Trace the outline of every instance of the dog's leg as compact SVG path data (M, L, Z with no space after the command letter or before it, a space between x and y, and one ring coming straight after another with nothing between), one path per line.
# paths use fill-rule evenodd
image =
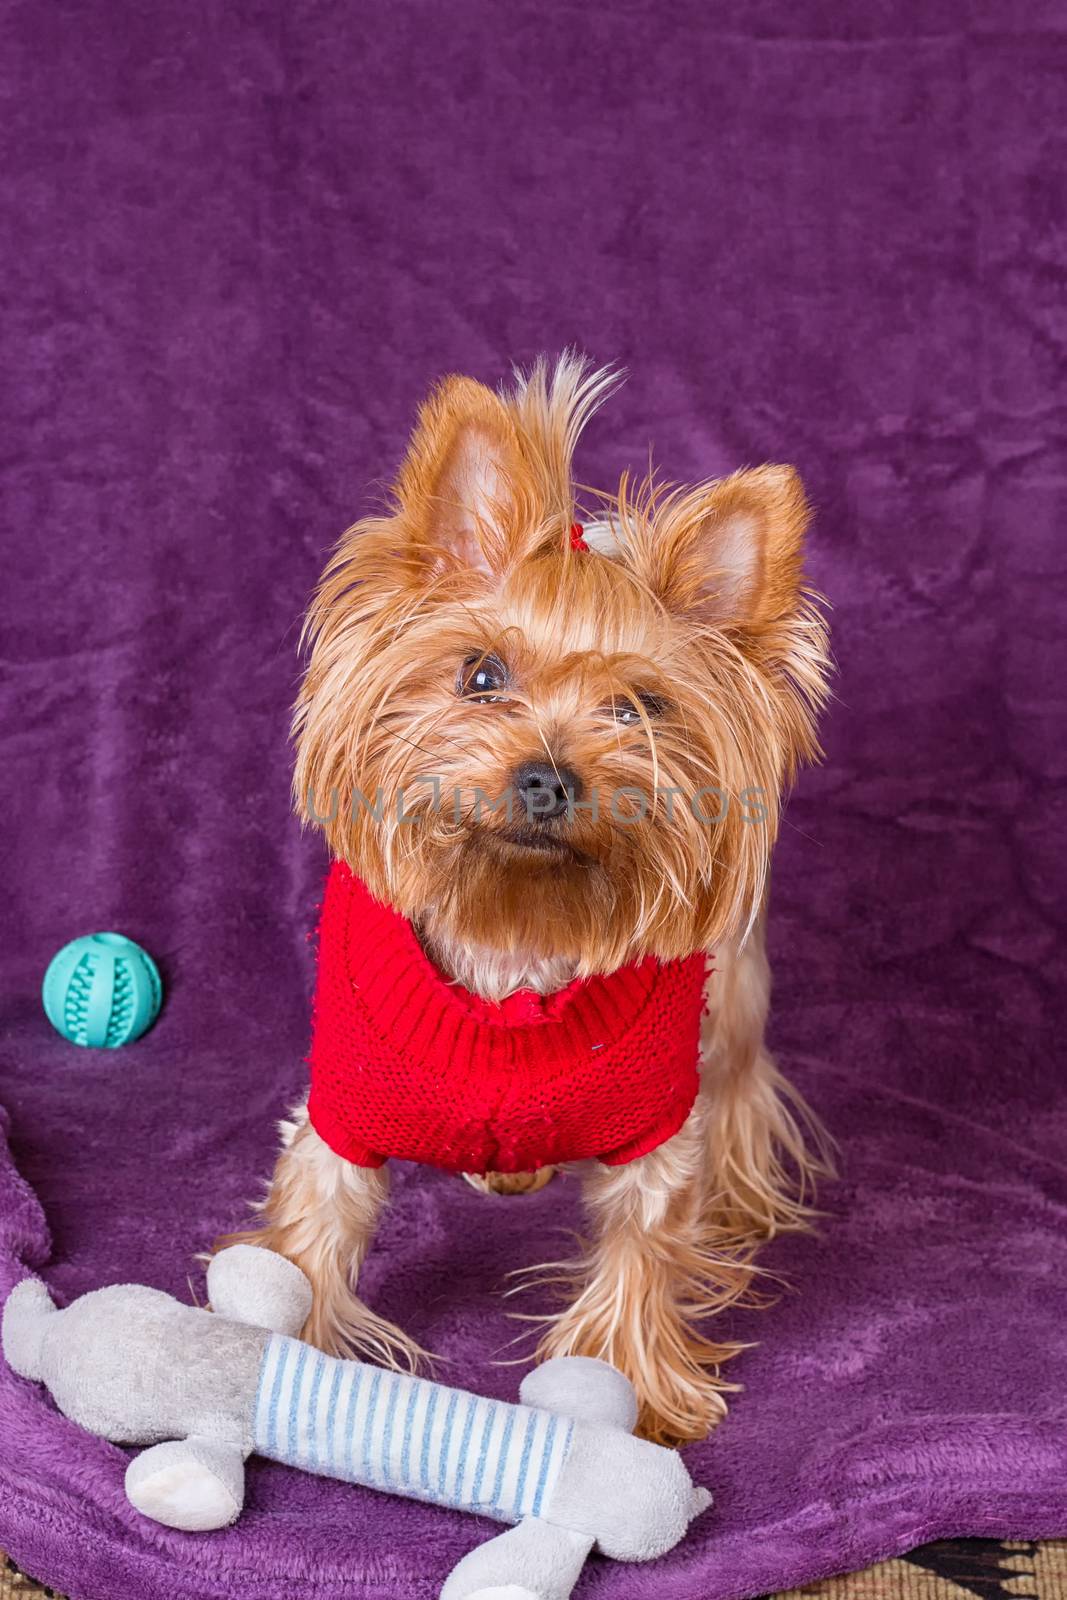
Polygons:
M296 1263L308 1277L313 1290L313 1306L302 1336L328 1353L369 1360L399 1370L414 1370L426 1352L402 1331L370 1310L355 1293L359 1270L370 1246L388 1188L386 1168L359 1168L337 1156L314 1131L300 1107L293 1123L283 1125L284 1142L261 1213L262 1225L222 1239L216 1248L241 1241L274 1250Z
M718 1369L737 1347L713 1342L697 1331L694 1321L740 1294L747 1277L730 1257L717 1253L701 1218L701 1172L706 1153L702 1117L698 1107L680 1132L653 1153L620 1167L594 1166L585 1178L583 1194L594 1232L584 1260L552 1265L574 1285L572 1302L547 1331L537 1351L540 1359L564 1355L598 1356L620 1369L633 1383L639 1400L638 1433L664 1443L702 1437L726 1412Z
M706 1220L744 1252L778 1233L806 1226L817 1179L833 1173L829 1138L798 1092L782 1077L766 1047L764 1033L772 981L765 950L765 922L762 916L742 950L726 944L716 955L715 969L709 977L708 1002L702 1033L702 1086L700 1095L706 1144L706 1162L703 1174Z
M653 1439L672 1442L701 1437L725 1414L724 1392L735 1387L722 1379L719 1368L741 1347L708 1339L693 1324L737 1301L750 1285L758 1242L778 1231L804 1225L811 1179L826 1167L823 1157L809 1155L804 1139L805 1107L786 1088L762 1043L770 980L759 929L743 952L724 952L711 979L711 1015L704 1032L702 1086L689 1120L677 1135L648 1156L621 1167L594 1167L586 1178L585 1193L594 1235L585 1261L555 1265L575 1282L573 1300L542 1340L539 1357L578 1353L607 1359L634 1383L640 1402L638 1431Z

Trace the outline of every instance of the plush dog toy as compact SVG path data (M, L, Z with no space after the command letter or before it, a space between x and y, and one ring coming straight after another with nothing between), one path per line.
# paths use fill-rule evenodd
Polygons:
M239 1244L214 1257L207 1275L213 1315L148 1287L125 1285L98 1290L57 1311L40 1280L25 1280L10 1294L1 1323L4 1355L17 1374L45 1383L65 1416L111 1441L150 1445L126 1469L126 1491L135 1508L163 1524L190 1531L220 1528L238 1517L244 1498L244 1460L253 1452L318 1473L470 1511L517 1525L464 1557L444 1584L442 1600L489 1600L505 1591L509 1600L566 1600L592 1547L616 1559L642 1562L671 1550L712 1497L694 1484L677 1453L632 1437L637 1405L629 1380L607 1363L579 1357L552 1359L523 1379L520 1405L489 1400L358 1362L329 1358L295 1338L310 1310L311 1290L300 1268L271 1251Z

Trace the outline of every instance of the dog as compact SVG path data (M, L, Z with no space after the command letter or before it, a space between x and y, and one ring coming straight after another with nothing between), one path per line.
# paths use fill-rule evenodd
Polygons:
M801 553L810 511L795 471L768 465L683 489L629 476L579 512L571 461L581 429L618 381L569 353L551 365L542 360L499 393L460 375L441 381L422 407L386 513L356 522L329 560L305 624L309 658L294 716L296 810L324 834L347 894L365 893L432 986L438 979L491 1019L516 996L580 998L623 974L700 976L684 1003L683 1056L661 1098L672 1110L628 1145L629 1157L588 1158L596 1143L519 1140L508 1159L453 1153L446 1164L495 1193L538 1189L576 1151L591 1235L583 1257L565 1264L566 1302L545 1328L538 1357L583 1354L609 1360L636 1386L642 1435L671 1443L702 1437L726 1413L724 1363L741 1347L711 1336L706 1323L750 1290L760 1241L807 1224L815 1180L830 1169L826 1141L813 1115L779 1073L763 1042L770 983L764 936L770 862L784 794L800 765L818 757L816 722L828 692L828 635L819 598L804 587ZM311 1280L315 1303L304 1336L325 1350L413 1368L425 1352L358 1298L358 1276L388 1194L384 1154L423 1154L396 1051L377 1122L395 1109L410 1143L361 1155L359 1097L346 1123L316 1111L314 1050L312 1098L290 1120L257 1226L239 1235L291 1258ZM596 1077L597 1119L612 1120L611 1070ZM498 803L503 790L526 801L518 817Z

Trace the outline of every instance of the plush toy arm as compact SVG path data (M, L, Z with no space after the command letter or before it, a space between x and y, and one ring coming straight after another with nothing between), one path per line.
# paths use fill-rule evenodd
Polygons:
M509 1600L568 1600L594 1542L593 1536L577 1533L530 1516L519 1524L469 1552L452 1571L441 1590L440 1600L494 1600L503 1595Z
M239 1446L194 1435L186 1440L161 1442L132 1459L125 1475L126 1494L132 1505L141 1513L166 1526L192 1532L214 1530L233 1523L241 1511L244 1498L244 1458Z
M312 1294L309 1282L299 1267L281 1255L259 1246L238 1244L221 1251L211 1259L207 1274L207 1291L212 1310L224 1318L294 1337L298 1336L311 1310Z

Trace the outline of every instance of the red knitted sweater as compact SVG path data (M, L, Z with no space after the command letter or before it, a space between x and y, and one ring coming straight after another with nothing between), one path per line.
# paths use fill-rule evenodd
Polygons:
M440 974L423 951L410 923L373 898L345 864L334 863L328 879L320 925L309 1108L311 1124L335 1153L361 1166L377 1166L391 1156L469 1173L531 1171L541 1166L594 1157L614 1166L654 1150L682 1127L697 1093L699 1036L706 962L703 954L663 964L651 957L609 975L576 981L551 997L521 990L498 1004L485 1001Z

